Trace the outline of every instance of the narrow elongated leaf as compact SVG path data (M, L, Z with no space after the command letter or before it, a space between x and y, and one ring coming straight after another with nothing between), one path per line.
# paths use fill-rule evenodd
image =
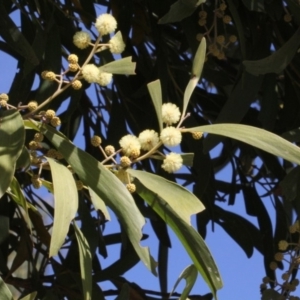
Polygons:
M264 12L264 0L242 0L243 4L251 11Z
M116 300L125 300L130 299L130 288L128 284L126 283L125 282L122 286L120 293L117 297Z
M161 131L163 127L162 120L162 96L160 80L156 80L147 84L148 90L150 94L152 101L154 105L159 125Z
M202 73L203 67L205 61L206 53L206 39L203 37L199 45L193 61L191 78L185 90L184 95L182 114L182 118L186 117L185 116L186 110L191 96L194 90L197 85Z
M186 284L184 289L179 299L182 300L183 300L187 299L189 294L195 283L197 278L197 271L196 267L192 264L185 268L181 274L180 275L175 284L171 293L172 294L175 290L178 285L182 279L185 279L186 280Z
M105 217L106 220L110 220L110 216L104 201L92 190L94 189L88 188L89 189L89 193L91 198L91 200L96 210L101 210L101 211Z
M98 68L102 71L114 74L135 75L135 73L136 63L132 62L132 57L126 57L106 64Z
M216 291L223 286L221 278L217 267L213 259L209 250L204 241L197 231L184 220L172 209L170 205L155 193L145 187L141 182L137 180L136 183L137 192L156 212L172 229L182 243L197 269L200 273L208 285L216 299Z
M116 214L123 226L136 252L147 267L156 275L156 264L150 254L148 247L140 247L140 241L142 237L142 228L145 224L145 220L138 209L131 195L122 183L110 172L95 159L87 153L73 145L73 144L56 133L57 131L49 126L46 126L47 129L43 129L43 132L50 142L62 153L64 157L85 185L89 186L108 205Z
M29 152L25 146L24 146L20 155L18 159L17 158L16 167L17 169L20 168L27 170L29 168L31 161L30 162L30 157Z
M278 50L269 56L263 59L254 61L244 61L243 63L245 66L247 71L252 74L257 75L271 73L275 73L279 74L284 70L291 61L295 55L299 47L300 43L300 27L289 40Z
M77 241L79 250L80 268L83 291L84 299L89 300L92 298L92 258L89 244L78 226L73 221L73 225L75 230L75 234Z
M295 163L300 164L300 149L295 145L282 138L279 136L265 130L251 126L239 124L216 124L212 125L208 125L181 130L184 132L200 131L215 134L232 138L241 141L258 148L263 150L276 156L281 157L291 162Z
M169 12L160 19L158 23L160 24L164 24L169 23L178 22L189 16L196 10L199 5L205 2L205 0L179 0L172 5L171 6Z
M34 300L36 298L37 292L35 292L37 291L33 292L20 299L21 300Z
M10 185L11 193L13 193L9 195L11 195L13 200L24 209L25 213L25 220L27 224L29 229L31 230L32 227L28 212L28 205L24 195L19 184L19 183L15 177L14 177Z
M150 190L161 198L168 203L177 214L188 224L190 224L190 218L192 214L198 213L204 210L204 207L200 200L192 193L183 187L173 182L167 180L160 176L155 175L147 172L129 169L128 173L137 178L146 188Z
M51 239L49 254L50 257L56 255L60 249L64 242L68 232L71 221L73 220L76 214L78 207L78 194L76 185L73 177L70 171L64 166L52 159L47 156L47 160L50 166L51 170L53 184L54 194L54 214L53 229Z
M18 111L14 110L0 110L0 172L1 176L0 185L0 199L8 188L13 178L15 170L16 162L22 151L24 143L25 137L25 132L22 118Z
M0 278L0 299L3 300L12 300L14 299L9 289L1 277Z

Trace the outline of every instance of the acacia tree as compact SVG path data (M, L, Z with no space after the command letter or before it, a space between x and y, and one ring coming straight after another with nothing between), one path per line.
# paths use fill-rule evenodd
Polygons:
M110 279L117 287L115 294L128 299L129 285L121 276L141 260L159 279L161 290L158 297L167 299L167 256L170 245L167 224L175 232L194 262L181 275L193 283L198 270L212 291L205 299L216 298L222 284L218 270L204 242L207 224L211 221L221 226L241 247L250 258L255 248L264 256L266 275L261 286L262 298L295 299L292 295L297 286L298 246L299 225L291 216L299 211L297 182L299 174L299 86L298 82L300 5L297 1L192 1L61 1L7 1L0 2L0 49L18 61L18 70L9 90L0 94L0 198L2 225L0 250L1 294L9 300L12 296L5 283L15 287L24 299L102 299L110 293L100 289L99 282ZM153 258L148 249L140 245L145 217L149 219L159 243L159 256ZM245 218L217 206L220 201L233 205L239 191L243 193L247 214L257 218L258 228ZM111 207L122 226L119 234L105 235L104 228L109 216L106 206ZM102 271L101 262L108 254L106 245L121 244L120 259ZM232 178L226 182L215 179L215 174L229 165L232 169ZM272 228L271 219L264 205L264 201L272 201L276 210L276 227ZM147 286L131 286L143 298L152 297ZM80 146L72 144L81 124L84 132ZM209 151L221 142L222 150L217 158L212 159ZM22 279L13 275L25 261L28 267ZM190 214L196 214L197 230L190 225ZM100 6L111 14L98 15L95 8ZM183 186L191 186L192 192L175 183L179 179L184 181ZM282 263L284 255L290 255L290 262L286 267ZM180 298L185 299L190 291L188 284ZM12 12L19 12L20 24L11 16ZM54 195L54 202L45 194L47 190Z

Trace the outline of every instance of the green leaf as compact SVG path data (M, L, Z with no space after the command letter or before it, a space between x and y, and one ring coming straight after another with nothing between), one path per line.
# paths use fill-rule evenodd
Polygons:
M151 98L155 108L156 113L158 120L160 131L163 129L162 114L162 96L160 80L156 80L147 84L148 90L150 94Z
M206 39L202 38L197 50L193 61L191 78L185 90L184 95L182 114L182 120L185 116L186 110L191 96L194 90L197 85L202 73L203 67L205 61L206 53Z
M192 214L198 213L204 210L204 207L200 200L192 193L183 187L173 182L169 181L162 177L143 171L128 169L127 172L139 180L146 188L150 190L161 198L168 203L175 212L188 224L190 224L190 218Z
M21 168L27 170L29 167L31 163L30 156L29 152L25 146L24 146L20 155L17 160L16 165L17 170L19 168Z
M137 180L136 183L137 192L172 229L179 239L191 258L195 266L202 276L205 281L208 285L216 299L216 291L223 286L219 272L209 250L204 241L197 231L177 214L166 201L161 198L155 193L145 187L141 182Z
M19 183L15 177L13 177L13 179L10 185L11 194L10 192L9 194L15 202L23 208L25 212L25 216L24 217L29 229L30 229L31 232L32 227L28 212L28 204L26 200L19 184Z
M1 277L0 278L0 299L3 300L14 300L14 299L9 289Z
M244 5L248 8L247 9L251 11L264 12L264 0L242 0Z
M36 298L37 292L35 292L37 291L33 292L20 299L21 300L34 300Z
M51 158L47 157L47 160L50 166L52 177L54 193L54 216L53 227L50 246L49 253L49 257L56 255L60 249L64 242L68 232L71 221L73 220L76 214L78 207L78 193L76 185L73 176L69 170L63 165L62 165Z
M84 299L89 300L92 298L92 258L89 244L78 226L73 221L73 225L75 230L75 235L77 240L79 251L80 265L80 269L82 282Z
M110 216L104 201L89 187L90 188L88 188L91 199L92 202L96 210L100 210L103 214L105 218L105 220L110 220Z
M196 10L199 5L205 2L205 0L179 0L172 5L171 6L169 12L160 19L158 23L160 24L164 24L169 23L178 22L189 16Z
M193 166L194 154L195 153L184 153L180 154L183 160L183 165L189 166Z
M247 61L247 60L243 62L248 72L254 75L257 75L271 73L275 73L280 74L287 66L291 61L295 55L299 47L300 43L300 28L299 28L290 39L278 50L266 58L254 61Z
M0 112L0 172L1 176L0 185L0 199L8 188L13 178L15 170L16 162L22 151L24 143L25 137L25 132L22 118L18 111L14 110L5 110L1 109Z
M142 229L145 223L145 219L144 218L138 209L131 195L122 183L109 171L95 159L87 153L73 145L73 144L59 135L56 130L46 125L47 129L43 129L43 133L48 139L63 155L67 162L71 165L73 169L85 185L89 186L115 213L119 219L136 251L140 258L149 269L156 275L156 264L149 252L148 247L140 247L140 241L142 237Z
M295 163L300 164L300 149L295 145L282 138L279 136L262 129L246 125L238 124L216 124L212 125L209 125L185 129L181 131L186 132L200 131L219 135L232 138L253 146L263 150L276 156L281 157L291 162Z
M98 68L101 70L101 71L110 73L115 74L136 75L135 74L136 63L132 62L132 57L126 57L106 64Z
M182 279L185 279L186 281L186 285L179 299L180 300L184 300L188 298L189 294L195 283L197 278L197 271L196 267L192 264L185 268L183 271L180 275L175 284L171 293L172 295L178 285Z

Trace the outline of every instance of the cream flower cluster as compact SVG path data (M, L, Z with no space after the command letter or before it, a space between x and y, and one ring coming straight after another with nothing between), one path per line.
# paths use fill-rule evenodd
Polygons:
M181 114L178 107L175 104L171 103L166 103L162 105L162 121L166 124L168 125L175 124L179 121Z
M111 33L114 32L117 26L117 24L116 20L112 15L108 14L101 14L96 20L95 26L100 35L106 35Z
M134 155L135 157L136 155L136 153L140 153L141 145L138 138L136 136L128 134L129 135L123 136L119 142L119 143L122 149L122 151L126 156L130 157Z
M175 153L171 152L172 153L167 154L165 159L163 161L162 167L166 172L171 173L172 173L180 169L182 165L183 161L183 160L180 154Z
M112 78L112 74L101 71L96 65L92 64L88 64L84 66L83 66L81 71L82 73L83 78L88 82L91 83L97 83L102 86L106 86L110 83Z

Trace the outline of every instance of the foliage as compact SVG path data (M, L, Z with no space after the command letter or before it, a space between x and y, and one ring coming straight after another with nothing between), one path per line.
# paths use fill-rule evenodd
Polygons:
M299 40L300 5L296 0L280 1L171 1L90 0L78 1L57 1L5 0L0 2L0 49L18 62L18 70L9 90L0 95L0 200L1 213L0 254L1 296L11 300L12 295L6 284L15 288L22 299L102 299L111 293L100 288L99 282L109 280L117 287L113 294L125 299L133 292L146 299L152 297L147 288L128 283L121 276L141 260L154 275L157 271L161 288L160 298L166 298L168 250L170 246L167 225L175 232L193 262L180 276L176 285L182 278L186 279L186 287L181 296L183 300L189 293L198 271L211 289L212 295L205 295L203 299L215 298L223 282L204 240L208 222L218 223L239 245L250 258L256 248L264 257L266 276L261 287L262 299L291 298L297 282L299 224L293 220L293 212L300 212L298 184L300 151L298 147L300 119L299 56ZM149 248L140 245L145 218L149 219L158 239L160 252L157 259L151 256ZM220 201L233 205L239 192L242 192L247 214L257 218L258 226L253 225L244 217L221 208ZM104 270L100 263L108 254L106 247L111 244L121 244L120 259ZM110 217L106 205L117 215L122 230L116 235L105 235L104 229ZM282 258L284 252L291 254L291 261L280 286L274 269L283 267ZM96 9L100 6L108 9L118 22L106 14L107 25L101 26ZM137 146L135 136L143 132L151 139L151 145ZM264 204L271 200L276 210L275 229ZM230 166L233 176L227 181L219 181L215 175ZM168 119L161 110L168 103L173 103L173 115ZM220 154L213 159L210 152L218 144L221 148ZM72 143L82 128L83 134L80 146ZM190 216L196 214L197 230L190 225ZM15 274L28 265L22 278ZM80 29L86 34L74 36ZM147 129L160 133L160 139L152 132ZM183 186L176 184L183 179ZM179 167L186 165L185 171Z

